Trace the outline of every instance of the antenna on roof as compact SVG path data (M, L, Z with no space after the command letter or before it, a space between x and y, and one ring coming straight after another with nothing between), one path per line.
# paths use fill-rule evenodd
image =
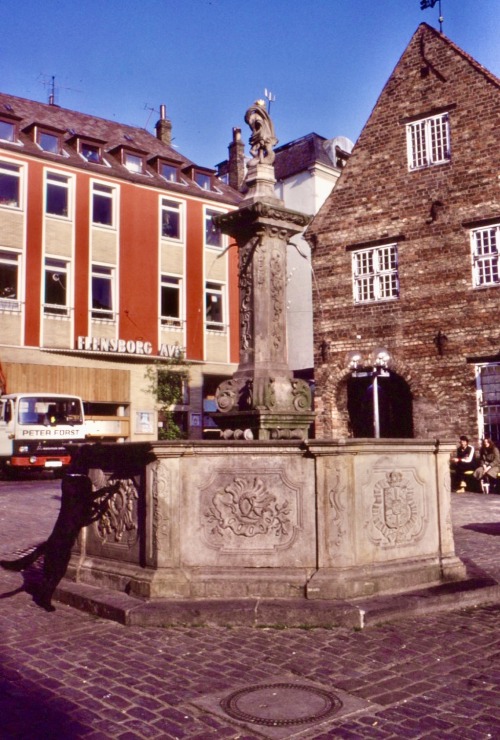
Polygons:
M40 73L37 79L45 88L48 88L49 93L48 97L48 101L49 105L57 105L56 100L56 91L60 91L62 89L76 92L80 92L82 91L73 88L67 87L62 88L59 86L56 87L55 82L55 75L50 75Z
M144 128L147 129L151 116L154 113L158 113L156 114L161 115L160 111L152 106L149 106L146 102L144 105L144 110L146 110L150 111Z
M439 18L438 18L440 26L440 33L443 34L443 23L444 19L442 15L441 0L420 0L420 6L422 11L428 8L433 8L438 1L439 5L438 8L439 10Z
M268 102L267 112L270 113L271 107L271 103L276 101L276 96L272 94L272 92L266 88L265 89L264 94Z

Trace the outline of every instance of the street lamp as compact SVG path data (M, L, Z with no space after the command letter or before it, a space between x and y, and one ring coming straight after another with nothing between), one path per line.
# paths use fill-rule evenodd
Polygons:
M374 434L375 438L380 438L380 425L379 402L379 396L378 377L388 377L389 373L387 369L390 359L389 353L385 350L378 350L375 356L373 366L373 394L374 420Z
M373 380L372 388L373 396L373 429L375 438L380 438L380 421L379 398L379 392L378 377L389 377L388 367L391 359L390 355L385 348L376 348L367 359L367 361L363 361L362 355L358 352L353 352L348 355L348 366L353 377L371 377Z

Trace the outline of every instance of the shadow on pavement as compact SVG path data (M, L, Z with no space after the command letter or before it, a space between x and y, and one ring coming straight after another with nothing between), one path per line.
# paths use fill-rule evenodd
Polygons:
M484 534L495 536L500 536L500 523L496 522L486 522L484 523L473 523L461 526L464 529L475 531Z
M93 492L91 480L85 475L71 473L62 480L61 508L52 532L47 540L37 545L26 554L14 560L1 560L0 565L5 569L13 571L23 571L24 579L24 590L32 596L35 603L47 611L53 611L52 598L58 584L65 574L71 557L72 550L81 529L102 517L106 510L110 499L117 490L118 484L106 487ZM43 568L36 567L37 562L43 557Z

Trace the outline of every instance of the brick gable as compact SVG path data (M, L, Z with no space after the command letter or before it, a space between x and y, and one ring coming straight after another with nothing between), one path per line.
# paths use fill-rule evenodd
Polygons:
M309 228L307 236L313 245L313 265L319 289L314 301L318 420L318 432L323 436L349 433L346 393L349 352L358 351L365 356L384 345L392 356L391 369L407 382L413 397L413 419L415 436L454 436L460 431L478 429L472 356L490 357L500 350L498 319L500 286L477 289L472 287L470 225L500 218L500 146L498 138L500 115L500 81L459 48L425 24L420 25L385 86L343 172L337 185ZM399 299L354 305L350 249L386 242L398 244ZM445 111L450 115L451 159L445 163L409 172L406 139L406 122ZM436 336L446 336L446 346L437 351Z

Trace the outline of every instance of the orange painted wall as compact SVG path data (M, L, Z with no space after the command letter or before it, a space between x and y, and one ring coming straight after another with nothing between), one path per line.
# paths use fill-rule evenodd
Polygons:
M74 337L87 335L89 328L88 310L89 294L89 272L90 268L89 261L89 200L90 180L87 174L76 173L75 220L75 259L74 272L75 292Z
M40 324L41 304L42 252L43 202L43 163L31 160L28 165L27 214L26 278L25 331L25 344L29 346L40 346Z
M204 300L203 267L204 258L203 249L204 222L203 217L203 203L187 201L186 276L186 317L187 321L186 354L188 360L203 360L204 343L203 339L204 325Z
M128 340L139 340L152 342L153 354L157 352L157 337L159 297L158 230L158 194L123 183L121 188L120 201L120 251L119 280L120 292L119 337Z

